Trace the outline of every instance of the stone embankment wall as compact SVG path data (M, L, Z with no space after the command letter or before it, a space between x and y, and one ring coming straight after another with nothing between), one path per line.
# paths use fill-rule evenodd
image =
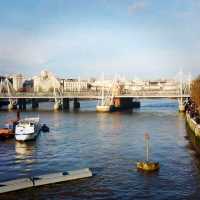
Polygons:
M189 112L186 112L186 120L188 125L195 135L195 136L200 138L200 124L199 124L190 116Z

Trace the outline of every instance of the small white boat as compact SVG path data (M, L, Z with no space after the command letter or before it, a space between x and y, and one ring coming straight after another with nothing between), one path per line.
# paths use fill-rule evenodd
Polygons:
M99 112L109 112L110 110L110 106L104 105L97 105L96 107L96 111Z
M41 127L40 121L39 117L35 118L26 118L19 120L17 126L16 124L15 133L15 139L19 141L22 141L31 140L35 139L40 131Z
M101 94L102 95L100 100L99 98L98 105L96 107L96 111L99 112L109 112L111 107L111 102L109 98L107 97L105 97L104 90L104 86L105 88L104 83L104 74L103 76L103 84Z

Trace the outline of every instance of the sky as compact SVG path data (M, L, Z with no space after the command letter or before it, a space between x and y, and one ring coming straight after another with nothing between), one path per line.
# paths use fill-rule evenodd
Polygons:
M22 73L28 76L39 74L42 69L46 69L61 77L98 77L103 73L108 76L113 76L117 74L130 78L136 77L141 78L153 78L174 77L180 69L195 76L200 73L200 5L200 0L92 0L4 0L0 0L0 74L6 75L14 73Z

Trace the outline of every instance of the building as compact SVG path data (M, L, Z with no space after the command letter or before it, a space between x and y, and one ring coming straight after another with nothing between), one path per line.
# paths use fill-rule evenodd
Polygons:
M0 76L0 81L2 81L6 79L6 77L4 76Z
M87 91L90 87L90 85L87 80L71 79L63 79L62 82L64 92L73 91Z
M40 75L36 76L33 77L33 84L34 92L53 92L55 90L60 90L61 86L59 81L52 73L47 71L48 70L44 70L42 71L41 71Z
M12 80L13 88L15 91L19 91L22 90L24 81L25 79L22 74L18 74L11 76Z
M34 86L33 88L34 83L32 79L28 80L25 80L23 84L23 92L33 92L34 90Z

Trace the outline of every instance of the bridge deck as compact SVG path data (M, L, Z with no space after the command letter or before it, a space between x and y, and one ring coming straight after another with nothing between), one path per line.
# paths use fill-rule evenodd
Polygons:
M63 98L67 98L71 99L75 98L82 99L101 99L101 93L99 92L66 92L60 95L56 95L52 93L17 93L12 95L6 94L0 94L0 99L9 99L7 98L16 99L24 99L22 98L31 99L46 99ZM146 98L182 98L180 97L187 98L191 96L189 94L185 94L181 95L177 92L136 92L134 93L129 93L117 95L113 96L116 98L141 98L139 99Z

